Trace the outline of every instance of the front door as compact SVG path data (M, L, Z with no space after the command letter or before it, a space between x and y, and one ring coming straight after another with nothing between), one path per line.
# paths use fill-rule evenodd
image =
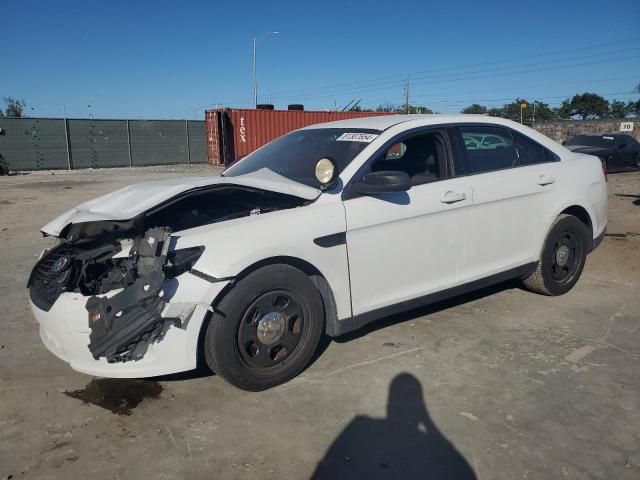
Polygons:
M432 129L401 139L378 157L369 171L404 171L412 178L412 186L409 191L351 198L344 201L347 229L347 244L353 315L358 315L420 297L464 282L468 258L470 209L472 202L471 188L466 178L448 178L450 152L446 132Z

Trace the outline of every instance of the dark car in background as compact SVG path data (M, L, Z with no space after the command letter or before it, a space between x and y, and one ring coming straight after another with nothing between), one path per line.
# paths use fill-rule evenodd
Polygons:
M600 135L577 135L563 143L571 151L597 156L601 159L608 172L617 171L623 171L631 169L636 169L640 167L640 143L634 138L629 135L621 134L604 134Z

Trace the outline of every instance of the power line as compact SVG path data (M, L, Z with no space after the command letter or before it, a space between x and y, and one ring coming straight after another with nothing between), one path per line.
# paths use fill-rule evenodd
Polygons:
M611 42L572 49L559 50L555 51L526 56L515 57L507 59L489 62L461 65L413 72L380 77L367 80L328 85L312 89L301 90L294 92L275 92L274 98L282 96L283 94L292 95L302 94L316 92L346 86L366 84L383 80L396 79L403 79L410 75L413 77L420 74L454 70L507 63L556 55L564 53L576 52L629 43L640 41L640 37L627 40Z
M432 104L436 103L445 104L450 106L461 105L468 105L469 103L486 102L512 102L516 99L513 97L505 97L507 98L487 99L461 100L454 100L432 101L425 103ZM524 95L520 95L516 98L525 99L529 99L533 101L556 99L567 99L572 96L571 94L569 95L547 96ZM628 92L616 92L614 93L603 93L597 94L604 97L607 96L630 95L639 95L638 93Z
M593 80L585 80L578 82L569 82L540 84L536 84L535 89L543 89L561 86L584 85L590 85L598 83L602 83L626 80L637 80L639 76L636 75L632 76L618 77ZM517 87L505 88L505 87L485 89L465 91L466 94L473 94L495 92L505 92L511 90L521 92L522 87ZM416 95L412 94L412 98L416 98L420 99L425 98L433 99L435 95L440 95L445 96L451 94L458 95L460 92L458 88L455 92L431 92L425 95ZM210 108L217 108L221 105L218 103L214 104L200 105L195 107L185 108L184 111L189 111L193 108L200 110L204 110ZM425 100L424 102L428 104L436 101L434 100ZM249 99L245 99L244 101L249 101ZM535 95L529 95L532 97Z
M455 82L469 80L475 80L483 78L489 78L518 75L522 74L556 70L598 64L611 63L624 60L640 58L640 55L630 56L599 60L599 61L577 63L536 69L532 69L513 72L493 73L486 75L456 78L446 78L434 80L413 82L413 85L429 85L447 82ZM400 87L396 84L394 85L377 87L375 88L364 88L348 90L327 94L304 97L307 99L316 99L333 97L338 94L349 94L362 93L392 89ZM296 99L301 97L290 97L284 100ZM467 72L468 75L473 72Z
M546 65L574 60L590 58L597 56L609 55L632 52L640 50L640 48L629 49L610 51L586 55L563 59L558 59L526 64L500 67L471 71L434 75L424 75L416 76L412 75L412 80L439 79L439 78L446 79L461 75L468 75L491 72L510 70L531 67ZM405 80L391 81L372 83L358 87L354 87L337 91L325 92L321 96L329 96L339 94L345 94L369 91L370 88L388 86L389 88L396 87L404 84ZM300 98L303 96L282 96L274 95L273 98L283 100ZM307 98L319 98L320 94L316 96L304 96Z
M347 94L358 91L366 92L369 87L378 85L381 81L386 80L382 85L393 83L396 86L403 83L408 74L404 73L361 81L351 82L329 85L312 89L301 90L292 92L282 92L273 94L273 98L280 100L307 98L324 98L341 94ZM640 37L626 40L617 41L571 49L560 50L533 55L517 57L496 61L425 70L409 73L413 76L428 73L467 69L475 67L501 64L573 52L577 52L601 48L614 45L626 44L640 41ZM620 49L613 52L602 52L575 58L581 58L619 53ZM246 99L232 101L217 101L218 104L236 104L246 102ZM501 67L502 70L509 68L519 68L541 64L546 62L541 62L537 64L514 65L509 67ZM468 74L480 72L460 72L447 74L447 76ZM352 89L333 91L337 88L356 85ZM308 93L322 92L326 95L319 95L309 96ZM556 59L547 63L570 60L571 59ZM394 78L399 80L391 82L387 81ZM424 76L419 78L428 78ZM630 51L626 49L622 51Z
M595 80L587 80L579 82L542 84L536 84L535 89L543 89L561 86L580 85L591 85L597 83L601 83L624 80L637 80L639 76L635 75L636 76L631 76L611 78ZM478 90L467 91L464 93L471 94L494 92L501 92L509 90L521 91L523 87L517 86L509 88L504 87ZM447 95L452 94L456 95L459 93L459 89L454 92L434 92L424 95L414 95L413 98L421 98L430 97L432 98L436 95ZM525 88L531 88L530 86Z

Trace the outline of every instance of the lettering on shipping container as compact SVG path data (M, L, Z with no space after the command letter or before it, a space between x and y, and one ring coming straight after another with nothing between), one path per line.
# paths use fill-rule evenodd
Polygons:
M242 143L246 143L246 135L245 118L242 116L240 119L240 130L239 128L240 138Z

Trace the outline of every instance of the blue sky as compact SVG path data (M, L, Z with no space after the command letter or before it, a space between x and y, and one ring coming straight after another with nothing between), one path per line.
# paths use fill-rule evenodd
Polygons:
M258 46L259 101L267 102L269 94L278 109L290 103L304 103L307 109L331 109L358 98L363 106L404 102L403 79L411 72L410 103L426 105L439 112L455 112L473 102L496 106L518 96L539 99L553 105L577 92L590 91L625 100L640 98L629 93L640 81L640 4L639 0L595 1L589 0L483 1L416 2L282 1L256 2L248 1L49 1L3 0L0 10L3 19L0 47L0 97L11 96L27 100L29 115L110 118L203 118L204 109L215 105L245 107L252 106L252 37L274 29L282 33L265 39Z

